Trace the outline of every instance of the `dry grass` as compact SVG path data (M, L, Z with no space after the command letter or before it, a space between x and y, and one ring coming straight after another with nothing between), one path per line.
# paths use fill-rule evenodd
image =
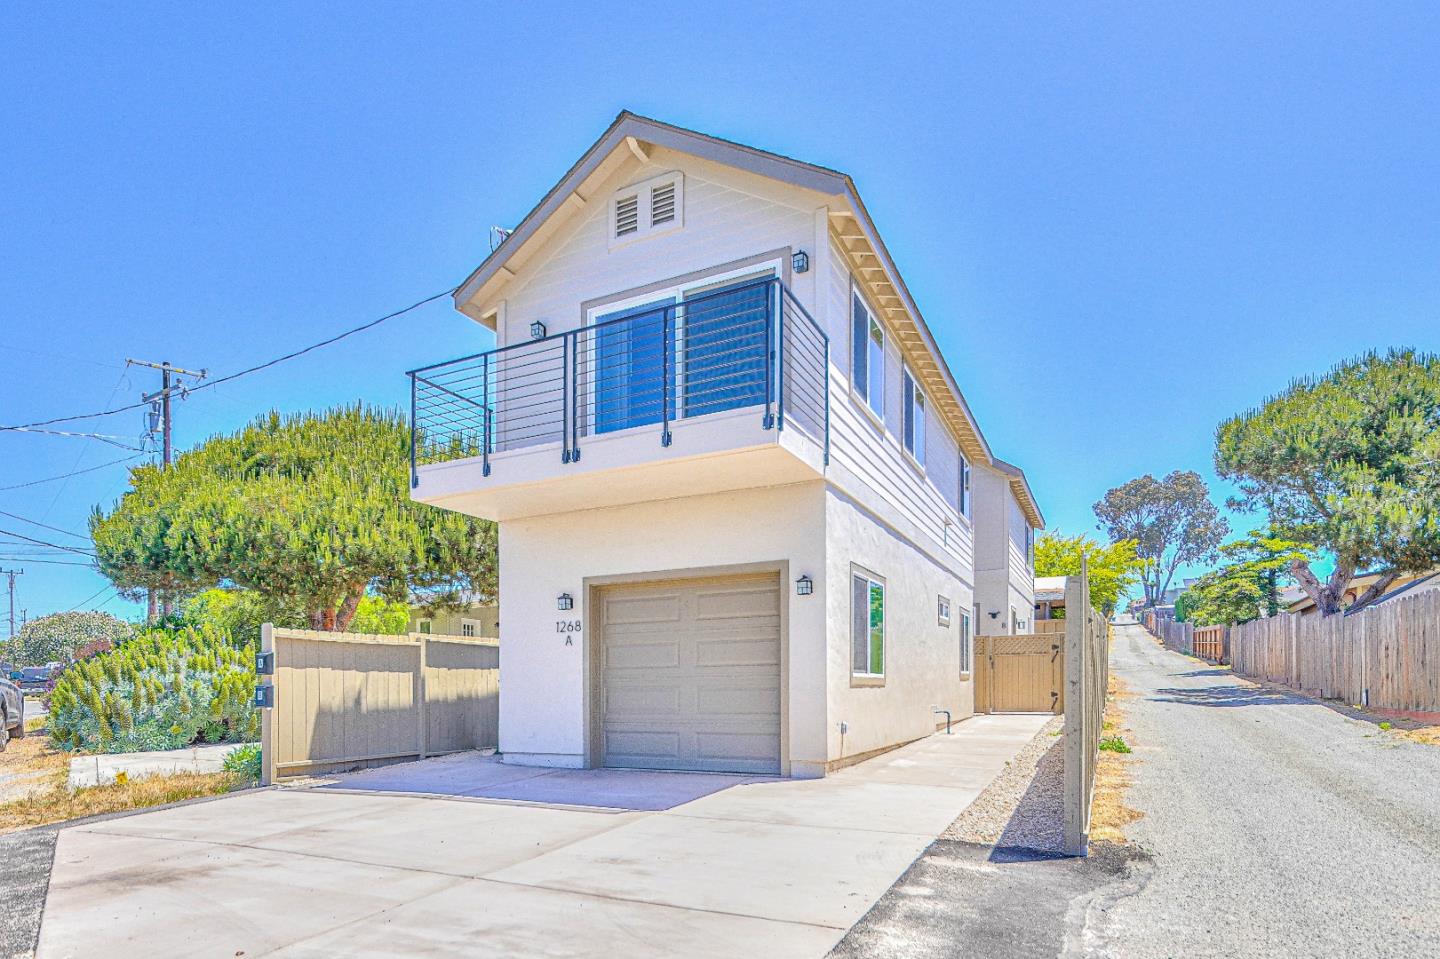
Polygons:
M204 774L190 773L151 777L120 783L71 790L68 785L70 755L53 749L43 732L32 734L28 732L24 740L12 740L6 752L0 754L0 772L7 774L8 785L0 787L0 833L91 816L133 810L201 797L221 794L251 785L250 780L233 773Z
M1440 746L1440 726L1426 726L1421 728L1395 730L1397 734L1411 740L1425 745Z
M1126 841L1124 827L1141 818L1144 814L1124 804L1125 795L1132 782L1130 771L1131 765L1139 761L1134 754L1100 751L1097 759L1090 834L1091 841L1106 841L1122 843ZM1112 672L1109 681L1108 698L1103 725L1107 733L1122 736L1133 748L1133 744L1121 702L1134 696Z

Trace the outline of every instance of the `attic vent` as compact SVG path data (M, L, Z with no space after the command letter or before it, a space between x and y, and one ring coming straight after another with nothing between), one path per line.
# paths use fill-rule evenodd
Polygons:
M659 233L682 228L684 216L684 174L675 171L629 186L614 195L611 201L611 246L631 242Z
M651 194L651 223L652 227L671 222L675 219L675 185L673 181L655 187Z
M622 237L637 233L639 229L638 195L631 195L616 200L615 237Z

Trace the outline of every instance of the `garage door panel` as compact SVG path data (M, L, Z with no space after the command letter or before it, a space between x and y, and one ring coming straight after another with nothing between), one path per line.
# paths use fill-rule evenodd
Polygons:
M699 591L695 598L695 620L702 621L721 619L752 618L769 618L774 620L777 627L780 613L778 592L772 585L739 589L708 589Z
M606 643L603 659L606 668L613 670L642 669L647 670L679 666L681 662L681 643L674 637L661 642L646 641L635 642Z
M778 717L780 706L779 689L773 686L763 687L747 687L726 686L713 688L701 688L696 691L696 714L709 718L717 718L734 715L748 717L761 716L769 718Z
M606 623L618 625L679 622L682 615L682 596L672 592L664 595L649 596L620 594L606 598L604 605L604 618Z
M601 649L601 745L604 764L615 766L776 773L780 762L780 590L777 576L736 580L625 586L602 596Z
M723 638L695 637L695 662L698 667L758 666L763 667L779 667L779 651L773 630L769 636L749 638Z

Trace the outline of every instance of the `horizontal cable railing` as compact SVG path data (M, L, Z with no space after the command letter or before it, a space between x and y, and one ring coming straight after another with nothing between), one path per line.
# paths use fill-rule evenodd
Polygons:
M758 408L764 428L795 426L822 445L828 463L828 337L783 283L773 279L741 283L606 319L581 328L412 371L412 482L416 466L478 456L488 476L492 454L556 443L563 463L578 461L586 438L627 430L654 428L661 445L671 445L674 422L713 413Z

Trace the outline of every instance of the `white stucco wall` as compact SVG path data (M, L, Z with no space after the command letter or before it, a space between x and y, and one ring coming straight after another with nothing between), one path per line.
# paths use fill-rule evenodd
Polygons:
M830 721L827 732L829 757L831 762L928 735L943 718L932 713L932 706L950 709L956 721L973 713L973 682L960 679L960 613L971 609L973 589L951 568L918 552L914 545L851 498L831 487L826 494L828 610L830 636L828 679ZM855 565L883 579L886 589L885 673L883 686L861 685L852 680L850 578ZM938 599L942 594L951 600L951 626L942 628L938 621ZM849 725L843 739L839 728L842 721Z
M661 576L747 564L784 563L781 595L788 625L788 660L784 668L787 718L782 717L782 759L788 756L797 774L817 774L826 759L826 645L823 481L511 520L500 526L500 583L501 665L500 748L510 762L580 768L586 762L588 693L585 654L591 631L587 613L587 583L634 573ZM796 597L792 581L806 571L817 581L813 596ZM580 634L557 632L557 622L579 619L585 626ZM574 596L575 609L559 612L555 601L562 592Z
M1033 615L1034 590L1033 573L1025 547L1025 532L1028 522L1010 484L1008 475L984 465L974 468L972 485L975 496L975 579L978 603L981 608L980 633L990 635L1010 632L1010 608L1014 608L1019 619L1027 624L1021 631L1027 631Z

